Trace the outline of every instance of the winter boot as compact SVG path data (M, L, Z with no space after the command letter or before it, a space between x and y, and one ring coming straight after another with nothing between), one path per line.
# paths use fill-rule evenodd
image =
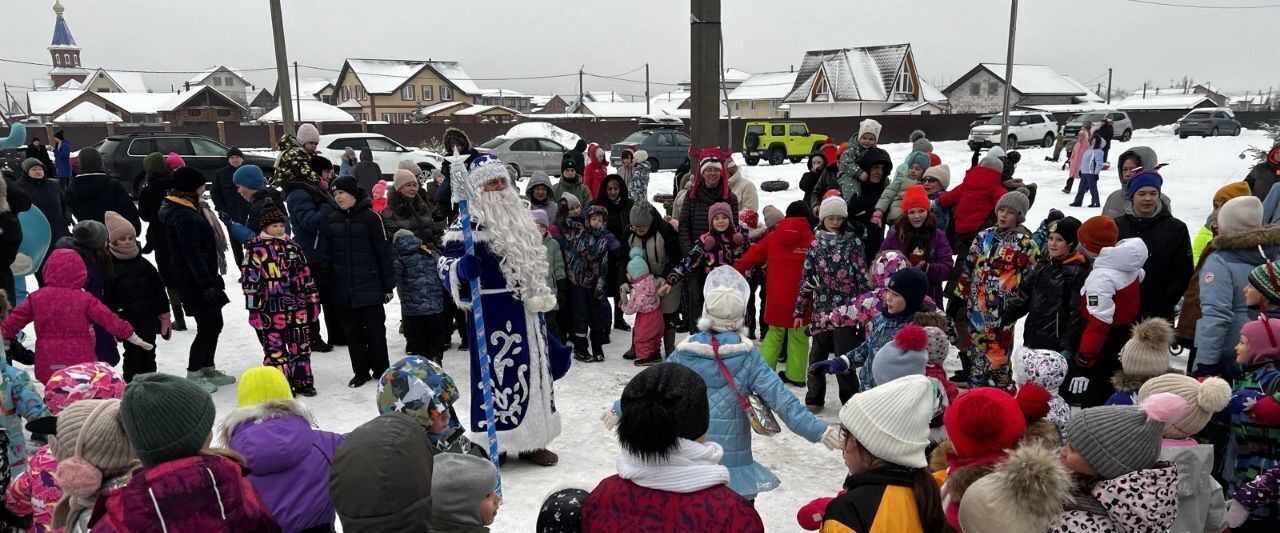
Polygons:
M592 350L592 362L603 362L605 358L602 346L601 344L594 344Z
M231 385L236 383L236 378L222 372L211 366L201 370L201 373L207 381L217 386Z
M634 343L632 346L622 355L625 360L637 360Z
M188 330L182 305L176 302L173 306L171 328L172 331L186 331Z
M573 352L573 356L575 360L586 363L593 362L595 357L589 352L586 339L582 336L574 335L572 339Z
M314 386L299 386L293 388L292 391L296 396L313 397L317 395L317 392Z
M217 385L207 380L202 371L188 371L187 375L187 379L198 385L202 389L206 392L211 394L216 392L219 389Z
M541 466L555 466L558 462L558 455L546 449L533 450L535 451L523 452L519 454L520 459L526 460Z

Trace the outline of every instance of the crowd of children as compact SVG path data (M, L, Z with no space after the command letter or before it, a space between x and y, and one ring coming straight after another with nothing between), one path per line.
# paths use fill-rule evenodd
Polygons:
M602 416L622 444L616 473L591 490L565 490L549 497L536 524L539 531L764 531L753 501L781 481L752 455L752 437L789 431L841 453L847 473L840 494L797 504L797 528L829 531L1273 531L1280 520L1280 232L1264 223L1264 192L1233 184L1220 191L1195 246L1172 211L1154 151L1139 147L1120 154L1118 212L1079 220L1053 209L1034 233L1026 224L1036 188L1013 177L1017 152L977 154L957 187L922 131L911 134L912 150L897 169L879 143L881 124L866 119L849 143L818 148L800 182L804 198L785 207L761 206L754 186L727 153L696 152L664 216L648 197L651 165L645 152L625 150L615 175L600 144L566 153L558 181L537 172L524 188L531 219L538 227L557 307L540 315L552 337L569 343L578 362L601 363L617 331L630 332L625 358L642 368ZM459 311L441 277L441 229L451 218L443 174L430 179L410 162L372 188L293 146L279 165L317 176L311 207L296 210L265 194L249 164L233 173L249 204L245 218L225 223L241 253L239 280L264 362L239 378L237 407L214 432L213 377L203 366L184 379L156 373L155 340L170 338L173 302L163 274L141 255L137 226L115 212L78 224L43 261L41 286L7 314L0 328L13 360L34 367L35 384L18 366L3 365L7 526L32 531L234 530L325 531L487 531L499 509L498 472L486 449L470 441L453 407L460 389L442 366ZM354 388L374 380L379 416L346 435L324 431L298 398L317 395L310 352L325 349L316 324L331 307L350 351ZM1081 137L1090 144L1072 151L1072 173L1096 208L1107 139ZM388 354L385 306L398 293L406 358ZM835 424L822 421L829 373L835 376L841 405ZM1190 347L1187 373L1171 368L1171 349ZM21 349L20 332L35 324L35 354ZM963 370L949 377L942 366L955 352ZM119 374L115 339L126 340ZM195 217L217 217L196 202Z

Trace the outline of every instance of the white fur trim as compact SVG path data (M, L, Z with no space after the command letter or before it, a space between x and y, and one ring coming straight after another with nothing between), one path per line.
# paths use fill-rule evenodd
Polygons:
M710 357L715 355L711 345L693 340L695 337L690 337L677 345L676 349L697 355ZM749 352L755 349L755 344L749 341L732 344L723 344L719 346L719 351L720 355L732 354L743 352Z
M270 400L251 406L237 409L229 414L219 425L218 433L222 446L229 447L230 440L235 428L247 422L261 423L266 420L288 416L299 416L305 419L313 428L317 426L313 414L302 404L295 400Z

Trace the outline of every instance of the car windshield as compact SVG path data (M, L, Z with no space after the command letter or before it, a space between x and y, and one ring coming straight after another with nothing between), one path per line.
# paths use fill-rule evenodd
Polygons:
M984 125L1003 125L1003 115L995 115L986 121ZM1020 117L1011 114L1010 118L1012 124L1017 124Z
M625 144L628 143L636 143L634 144L642 143L653 132L644 131L640 131L632 134L625 138L621 143Z
M1097 123L1105 116L1105 113L1084 113L1080 114L1077 114L1072 117L1069 122L1074 123L1082 123L1086 121Z
M1195 112L1187 115L1184 119L1187 120L1197 120L1206 119L1210 118L1210 114L1206 112Z
M499 136L478 146L481 148L489 149L493 149L497 147L507 140L506 138Z

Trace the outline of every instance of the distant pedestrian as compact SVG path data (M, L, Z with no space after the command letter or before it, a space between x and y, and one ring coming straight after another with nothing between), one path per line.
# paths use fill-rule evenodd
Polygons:
M234 179L235 172L246 162L243 154L239 148L233 147L227 150L226 159L228 164L220 169L215 173L210 191L210 196L213 202L215 210L220 214L224 213L233 221L242 223L248 216L249 201L239 194ZM243 249L238 246L231 246L233 254L237 265L243 262ZM231 232L229 223L226 231Z
M359 160L354 169L354 175L360 188L366 191L371 191L373 187L378 181L382 181L382 171L379 165L373 159L372 151L368 148L365 148L360 151Z
M53 153L54 161L54 176L58 178L64 188L68 187L73 171L70 161L71 143L65 139L64 131L58 130L54 135Z

